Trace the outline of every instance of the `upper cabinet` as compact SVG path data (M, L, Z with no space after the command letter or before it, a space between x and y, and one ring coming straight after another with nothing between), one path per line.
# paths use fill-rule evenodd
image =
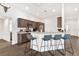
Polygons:
M57 17L57 26L58 28L62 28L62 17Z
M27 21L24 19L18 18L18 23L17 21L18 27L22 27L20 28L24 27L27 27Z
M62 17L57 17L57 29L59 32L63 32L62 29Z
M27 30L27 31L31 29L33 29L33 31L37 31L36 30L40 32L44 32L44 26L45 28L44 23L40 22L31 21L26 19L18 18L18 27L21 28L26 28Z

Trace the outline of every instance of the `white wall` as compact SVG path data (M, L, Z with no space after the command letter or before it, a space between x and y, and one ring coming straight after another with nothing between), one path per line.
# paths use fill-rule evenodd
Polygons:
M65 26L68 27L68 30L66 31L72 35L78 36L79 28L78 20L76 19L70 19L72 20L65 19L68 21L65 22Z
M0 39L3 39L3 22L1 18L0 21Z
M3 38L8 41L10 42L10 29L9 24L10 26L9 19L4 19L4 23L2 24L4 24L3 28L4 30L4 34Z
M45 32L57 32L57 17L51 17L53 18L48 18L43 20L43 21L45 24Z
M10 41L10 36L9 23L9 19L1 19L0 22L0 39L3 39L7 41Z

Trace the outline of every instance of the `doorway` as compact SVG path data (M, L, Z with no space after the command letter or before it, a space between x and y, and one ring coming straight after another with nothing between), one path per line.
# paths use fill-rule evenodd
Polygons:
M11 45L10 40L10 19L8 18L0 18L0 49Z

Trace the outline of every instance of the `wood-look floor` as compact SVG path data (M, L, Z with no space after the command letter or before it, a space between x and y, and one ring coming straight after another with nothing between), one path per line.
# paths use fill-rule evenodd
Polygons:
M27 46L28 48L26 50L26 54L24 53L25 51L26 43L19 45L8 45L5 47L1 49L0 50L0 56L27 56L31 56L30 53L31 55L31 52L29 48L29 44L30 45L28 41ZM74 56L79 56L79 39L76 37L72 37L72 43L74 51ZM45 54L43 53L40 54L39 52L32 50L33 54L32 52L32 56L40 56L42 55L43 56L53 56L53 51L45 52ZM63 56L63 52L62 54L63 50L60 51L56 51L55 57L56 56ZM66 55L68 56L72 55L70 53L66 52ZM0 46L0 48L1 48L1 47Z

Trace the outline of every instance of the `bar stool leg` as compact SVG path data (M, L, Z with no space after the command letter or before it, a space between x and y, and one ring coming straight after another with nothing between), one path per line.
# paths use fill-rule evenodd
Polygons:
M52 48L53 51L53 45L52 40L50 40Z
M72 53L72 55L74 55L74 51L72 47L71 39L69 39L71 47Z
M62 40L59 40L58 44L57 45L57 50L59 50L59 46L61 45L62 46L62 50L63 48Z
M52 46L53 56L54 54L53 45L54 47L52 40L50 40L50 44L51 42L50 46Z
M58 52L59 48L61 42L62 43L60 39L59 42L57 39L56 43L56 47L55 54L57 50Z
M56 44L56 51L55 52L57 56L57 51L59 46L58 41L57 39Z
M71 47L72 52L70 52L68 51L70 53L73 55L74 55L74 50L73 50L71 40L69 38L70 45L70 49ZM65 48L65 54L66 56L66 52L67 50L65 46L64 48ZM65 45L66 47L66 44L64 44ZM66 43L65 41L64 43Z
M46 48L48 52L49 48L49 43L48 45L49 42L48 41L44 41L44 48L43 46L44 50L44 55L46 55ZM42 43L41 41L41 45L42 47ZM41 52L41 48L40 46L40 50ZM51 46L51 45L50 44L50 46Z
M47 41L47 51L49 51L49 41Z
M55 51L56 43L54 39L54 41L54 54L55 56Z
M66 55L66 53L64 46L63 48L64 44L62 42L61 38L60 40L60 44L58 44L62 46L62 51L64 48L64 52L65 54L62 55Z
M31 54L30 54L32 57L32 52L33 44L33 40L31 40Z
M44 56L45 54L45 44L42 39L40 49L40 55L42 55L41 52L42 46L44 49ZM41 45L44 43L44 46Z
M64 54L66 57L66 42L64 40Z
M57 45L56 39L55 41L55 46L54 44L55 48L54 55L56 55Z
M60 44L62 46L62 50L63 48L62 40L59 40L59 45L58 43L57 50L59 47Z
M45 40L44 43L44 56L45 54L45 46L46 48L45 44Z
M37 48L39 52L39 45L36 39ZM42 56L41 52L38 53ZM41 51L41 50L40 49L40 51Z
M48 47L47 47L49 51L48 52L49 52L49 54L51 54L51 56L55 56L50 52L53 51L53 47L52 46L54 45L52 45L52 40L49 40L47 44L49 44ZM50 48L52 47L52 50L50 51ZM50 42L50 45L49 42ZM50 47L50 48L49 48ZM54 52L53 52L54 53Z
M64 46L63 48L64 44L63 45L62 40L59 41L61 41L62 51L64 49L65 54L63 55L66 55L66 52Z

